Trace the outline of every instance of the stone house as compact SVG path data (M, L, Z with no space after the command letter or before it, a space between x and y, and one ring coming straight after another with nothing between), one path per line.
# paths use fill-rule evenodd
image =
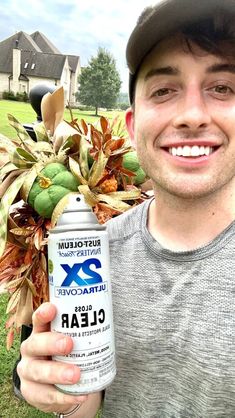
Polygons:
M65 101L71 103L75 102L75 94L78 89L78 76L81 71L80 60L79 56L71 55L63 55L50 41L45 35L38 31L30 35L21 31L0 42L0 98L4 91L10 91L22 93L24 92L28 93L36 84L44 84L63 85L65 92Z

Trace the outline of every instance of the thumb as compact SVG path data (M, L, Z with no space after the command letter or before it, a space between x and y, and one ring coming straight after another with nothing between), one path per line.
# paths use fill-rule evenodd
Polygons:
M54 318L56 314L56 307L51 303L47 302L40 305L40 306L33 314L32 319L33 329L32 333L38 333L50 331L50 323Z

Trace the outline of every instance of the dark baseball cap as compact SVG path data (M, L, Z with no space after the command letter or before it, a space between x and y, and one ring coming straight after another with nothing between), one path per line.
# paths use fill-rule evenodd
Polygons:
M148 7L144 10L130 36L126 50L126 57L129 70L129 96L131 104L134 96L134 87L136 76L143 60L156 44L168 36L169 36L185 25L192 24L200 20L217 16L221 13L234 17L234 26L235 24L235 0L159 0L154 6Z

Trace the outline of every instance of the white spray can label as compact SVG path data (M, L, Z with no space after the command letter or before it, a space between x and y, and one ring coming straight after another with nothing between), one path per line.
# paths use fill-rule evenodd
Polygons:
M73 337L74 346L73 350L68 356L55 356L54 360L76 364L81 370L81 379L76 385L56 385L59 389L67 393L76 394L88 393L102 390L112 382L116 372L111 288L109 265L109 246L107 233L104 227L98 224L96 218L85 203L83 198L79 195L77 204L77 198L70 203L73 211L68 207L55 229L51 231L48 242L49 287L50 291L50 301L57 306L57 315L51 326L51 330Z

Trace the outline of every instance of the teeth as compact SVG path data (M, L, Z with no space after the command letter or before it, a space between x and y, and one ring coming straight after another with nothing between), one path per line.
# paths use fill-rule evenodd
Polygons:
M191 150L189 146L184 146L182 152L181 156L182 154L184 157L188 157L191 156ZM177 154L178 156L178 153Z
M209 155L213 152L213 148L208 146L199 146L195 145L191 146L185 145L187 146L181 147L182 146L169 148L169 153L173 155L174 156L193 157L196 157L204 155L208 156Z

